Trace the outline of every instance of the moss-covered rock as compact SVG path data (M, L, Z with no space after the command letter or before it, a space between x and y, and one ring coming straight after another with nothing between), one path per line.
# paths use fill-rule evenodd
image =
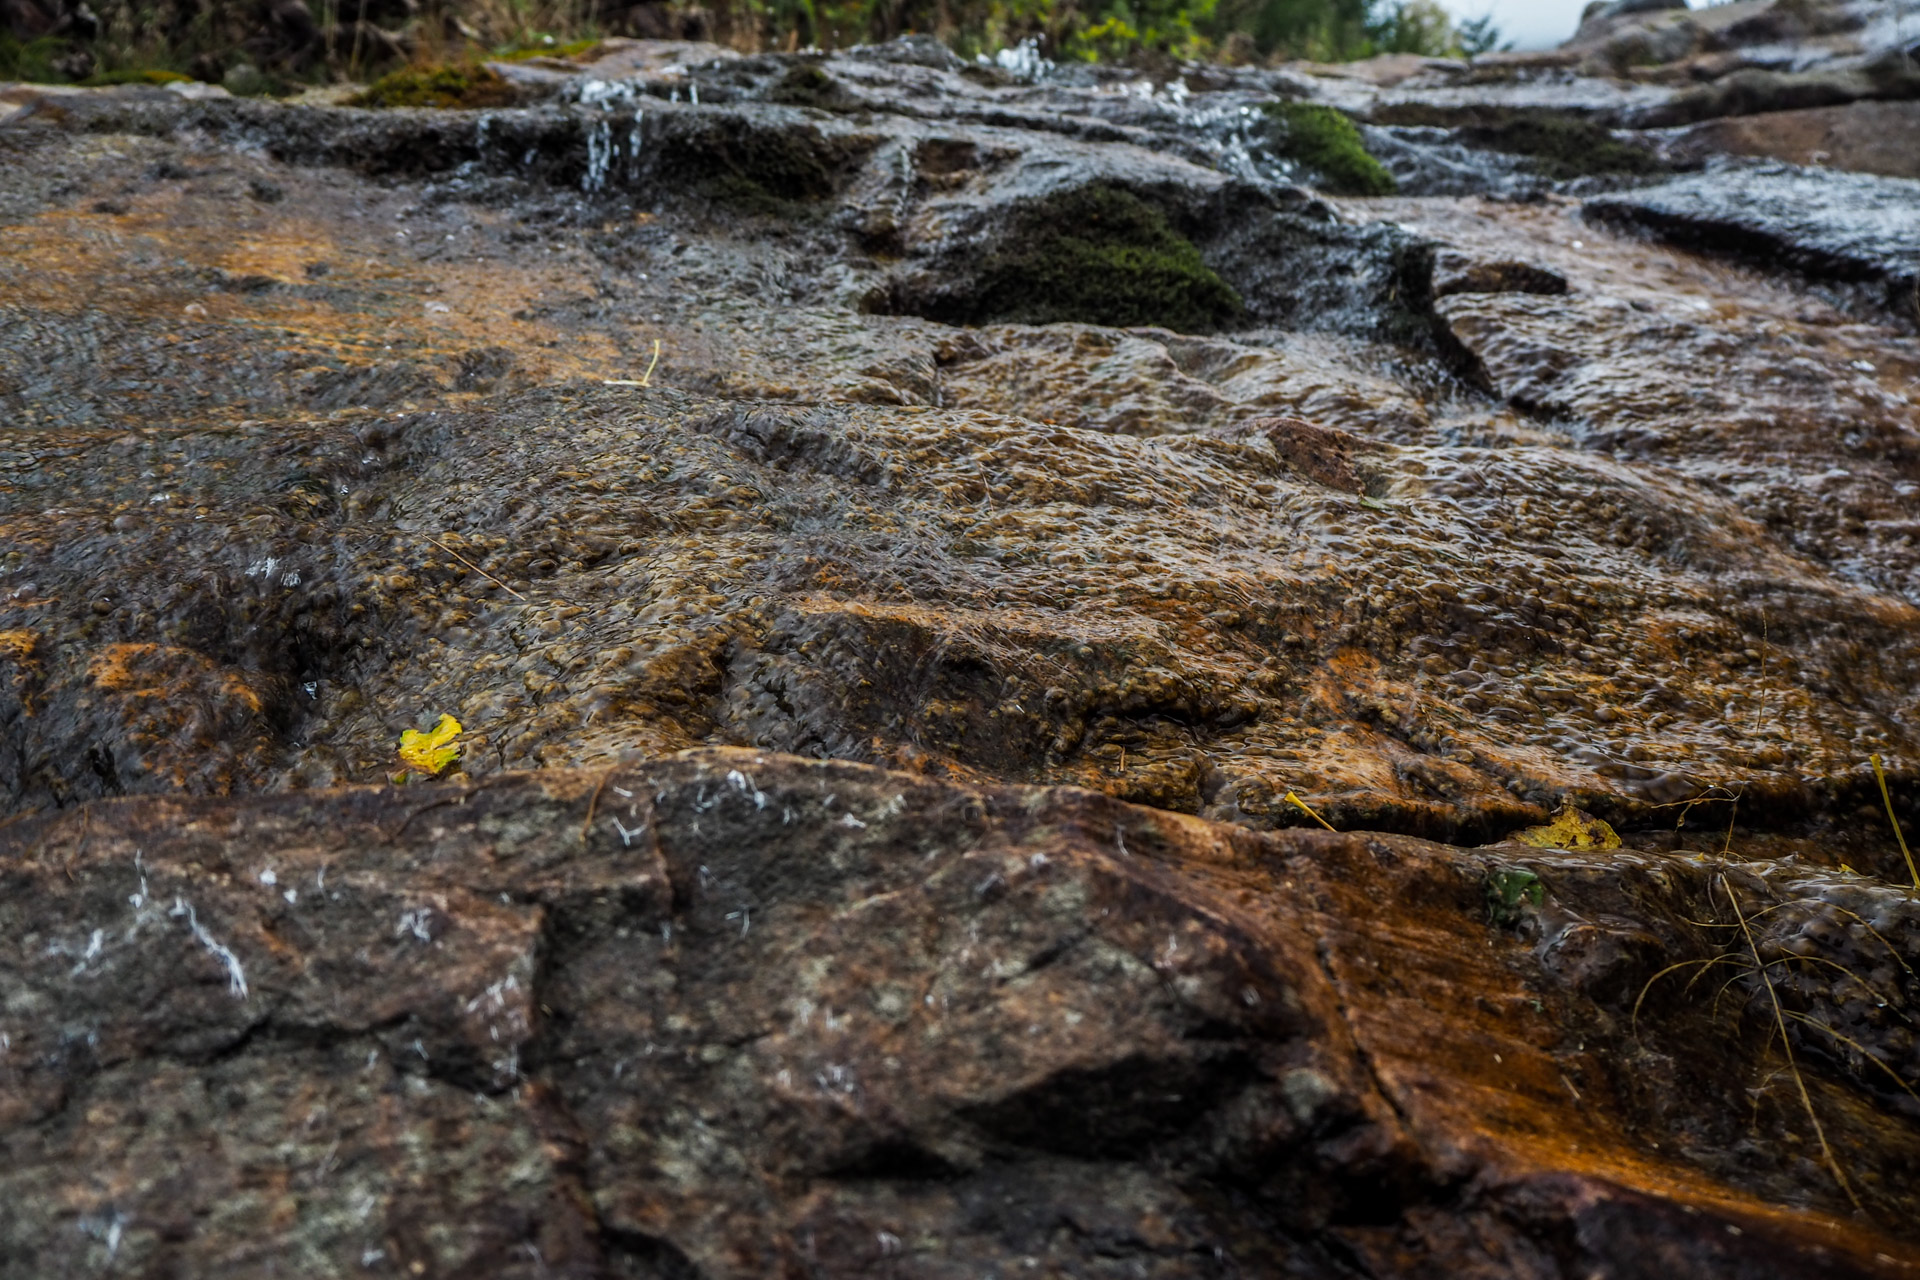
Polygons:
M597 38L558 43L549 38L539 42L505 46L496 50L494 56L501 61L518 62L541 58L590 62L602 54L605 42Z
M800 63L791 67L767 92L766 101L825 110L839 109L849 104L849 96L838 81L819 66L811 63Z
M482 66L442 65L406 68L383 76L350 100L348 105L369 108L425 107L478 109L511 105L515 96L512 87L498 74Z
M1233 320L1242 313L1241 297L1206 264L1194 244L1176 231L1161 211L1128 191L1110 186L1087 186L1028 203L1016 213L983 264L969 292L934 310L946 313L937 317L963 323L1076 321L1124 327L1155 325L1185 332L1211 331Z
M725 111L706 114L652 144L657 177L667 188L684 191L744 213L781 218L803 217L811 205L833 194L841 178L857 165L871 140L828 136L808 123L770 123Z
M1366 149L1356 125L1343 113L1323 104L1280 102L1266 106L1268 141L1276 153L1305 167L1318 177L1320 186L1334 194L1364 196L1391 195L1397 188L1392 176Z

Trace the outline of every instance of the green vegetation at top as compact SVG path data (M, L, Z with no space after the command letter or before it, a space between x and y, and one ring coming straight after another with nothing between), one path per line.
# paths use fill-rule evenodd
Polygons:
M61 64L70 52L66 43L53 37L46 37L24 42L18 40L4 30L0 30L0 81L63 82L70 78Z
M1236 62L1297 58L1337 61L1395 52L1457 57L1486 51L1498 43L1498 33L1485 19L1457 26L1435 0L899 0L883 5L870 0L722 0L709 11L723 34L748 30L762 45L778 47L787 42L829 48L889 38L912 31L931 32L966 56L1033 40L1055 59L1102 61L1152 53Z
M1160 326L1188 333L1216 330L1242 314L1242 300L1202 259L1196 246L1174 229L1160 210L1129 192L1109 185L1078 188L1030 203L987 256L968 295L949 304L938 317L968 323L1010 322L1035 324L1074 321L1123 327Z
M605 35L672 33L743 49L841 48L916 33L932 34L967 58L1031 41L1050 59L1094 61L1176 57L1247 63L1299 58L1335 61L1393 52L1459 56L1486 50L1499 38L1485 21L1455 25L1435 0L886 0L671 0L646 7L646 30L626 30L614 12L580 0L440 0L426 5L386 6L387 18L349 21L353 7L336 0L306 0L312 25L268 23L255 0L91 0L97 27L86 36L21 40L0 31L0 79L100 83L154 82L166 74L189 76L246 92L285 92L301 82L360 80L408 60L424 68L548 56L581 58Z
M1267 106L1269 139L1276 153L1304 166L1318 176L1321 187L1335 195L1382 196L1395 193L1396 183L1391 175L1365 148L1357 127L1344 113L1322 104L1283 102Z

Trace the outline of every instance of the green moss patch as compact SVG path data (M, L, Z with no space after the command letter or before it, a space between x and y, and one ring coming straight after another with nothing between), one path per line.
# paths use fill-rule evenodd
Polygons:
M567 60L592 61L602 53L603 41L598 39L583 39L567 43L546 41L520 45L505 46L495 51L495 57L503 61L519 62L539 58L549 58Z
M875 140L826 136L810 124L775 124L748 117L715 113L665 137L652 150L661 180L740 213L791 220L818 218L818 202L835 193L840 176L858 165Z
M348 105L369 108L393 108L416 107L466 109L492 108L511 105L516 98L512 87L495 72L481 66L428 66L402 69L382 77L349 101Z
M191 77L175 71L150 68L110 70L90 76L81 82L85 86L146 85L160 85L190 81Z
M1032 202L1018 212L1006 232L988 254L969 294L937 309L948 313L934 317L963 323L1076 321L1121 327L1160 326L1184 332L1211 331L1237 318L1243 309L1240 296L1203 261L1197 248L1173 228L1161 211L1131 193L1114 187L1092 186Z
M1563 115L1529 114L1512 116L1462 128L1457 136L1468 145L1532 158L1543 176L1556 180L1607 174L1658 174L1668 169L1646 149L1618 139L1602 124Z
M1391 174L1365 149L1360 133L1350 118L1336 109L1319 104L1280 101L1265 108L1268 119L1268 140L1276 153L1299 164L1316 174L1323 188L1334 195L1381 196L1393 194L1397 186Z

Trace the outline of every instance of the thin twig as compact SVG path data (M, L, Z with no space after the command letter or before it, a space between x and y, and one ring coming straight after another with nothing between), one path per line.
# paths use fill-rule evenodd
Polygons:
M587 843L592 821L596 811L598 800L608 785L612 777L619 767L617 763L604 773L592 793L581 829L580 836L583 845Z
M1336 829L1302 800L1290 789L1283 798L1287 802L1291 803L1306 813L1328 831L1338 833Z
M650 380L657 365L661 354L661 341L655 338L652 359L645 373L638 379L604 379L601 385L646 388L650 388Z
M431 536L423 535L429 542L473 571L485 577L519 600L526 602L528 598L516 591L499 578L469 561Z

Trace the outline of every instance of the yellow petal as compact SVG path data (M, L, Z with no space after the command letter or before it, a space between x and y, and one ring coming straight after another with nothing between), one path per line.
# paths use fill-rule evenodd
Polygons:
M1620 848L1622 842L1608 823L1569 806L1547 824L1518 831L1513 838L1521 843L1536 847L1576 850Z
M399 747L399 755L402 762L431 775L436 775L458 759L461 753L461 748L451 743L463 731L460 723L450 715L443 714L437 726L430 732L409 729L403 732Z

